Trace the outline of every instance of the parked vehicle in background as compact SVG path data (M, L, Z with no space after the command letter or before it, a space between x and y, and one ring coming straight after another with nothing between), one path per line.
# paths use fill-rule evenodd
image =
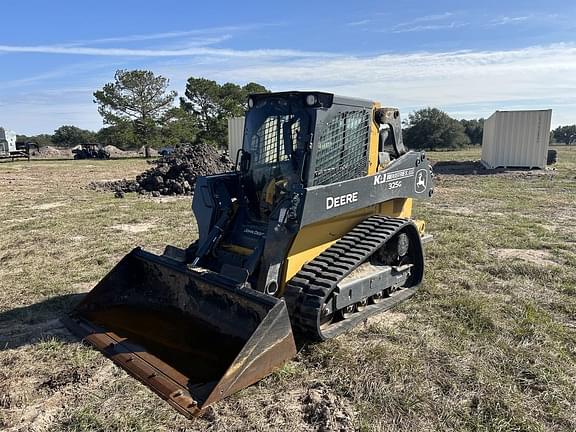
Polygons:
M21 142L17 141L17 136L15 132L0 127L0 159L8 159L25 158L30 159L30 150L34 148L39 149L38 145L33 142Z
M164 147L159 150L159 155L163 156L167 156L173 153L174 151L174 147L173 147L167 146L169 147Z
M81 144L80 148L76 148L72 150L73 156L74 154L74 159L110 159L110 153L106 150L99 144Z

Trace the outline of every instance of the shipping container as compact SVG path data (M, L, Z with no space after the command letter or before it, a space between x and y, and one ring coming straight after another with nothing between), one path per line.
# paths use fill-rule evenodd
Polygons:
M245 117L236 117L234 118L228 118L228 143L229 155L232 161L235 162L237 156L238 150L242 148L242 145L244 133L244 125Z
M552 110L502 111L497 111L484 121L482 148L482 162L487 168L508 167L537 168L545 169L549 143L550 129Z

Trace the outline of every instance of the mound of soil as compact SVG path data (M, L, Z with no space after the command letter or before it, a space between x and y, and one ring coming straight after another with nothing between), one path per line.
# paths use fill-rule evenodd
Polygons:
M43 146L39 148L38 154L40 157L51 158L71 158L72 154L71 149L52 147L54 146Z
M136 192L155 196L166 195L190 195L193 191L197 176L204 176L229 171L234 167L227 155L220 154L213 146L206 144L198 144L176 148L172 154L161 157L151 162L152 167L136 177L135 180L122 180L94 183L90 185L96 189L114 191L117 197L123 197L126 192Z
M142 156L145 154L140 155L138 151L139 150L124 150L120 148L113 145L108 145L103 148L109 153L109 154L111 158L132 158Z
M108 145L103 148L112 156L122 156L126 153L123 150L113 145Z

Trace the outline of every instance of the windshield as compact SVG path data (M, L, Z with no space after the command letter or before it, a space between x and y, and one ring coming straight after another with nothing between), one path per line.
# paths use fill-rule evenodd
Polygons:
M262 98L255 107L248 111L245 124L244 151L250 153L251 161L249 174L257 191L262 191L273 179L277 182L282 181L289 185L300 181L300 173L304 159L304 155L309 144L310 136L310 114L299 99L275 98Z

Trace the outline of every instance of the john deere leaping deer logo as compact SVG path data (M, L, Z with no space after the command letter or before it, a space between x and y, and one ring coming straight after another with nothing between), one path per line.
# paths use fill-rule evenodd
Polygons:
M427 188L427 170L425 169L421 169L417 171L415 178L415 192L418 193L423 193Z

